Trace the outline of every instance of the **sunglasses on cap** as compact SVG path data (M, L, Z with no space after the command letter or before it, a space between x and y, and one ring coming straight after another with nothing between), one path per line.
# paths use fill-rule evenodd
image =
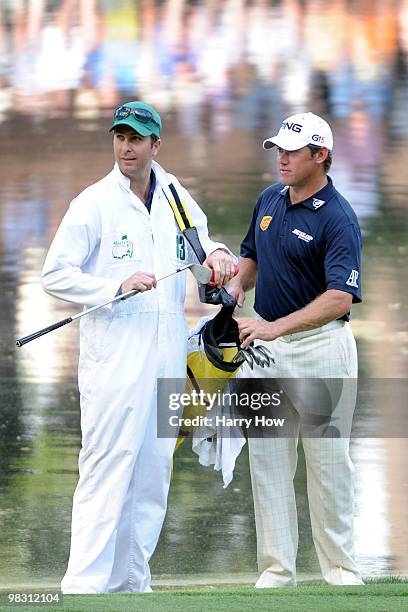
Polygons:
M137 121L141 123L146 124L150 122L154 123L157 127L161 127L160 125L149 110L140 108L133 108L126 106L121 106L115 110L114 115L114 121L126 119L129 115L133 115Z

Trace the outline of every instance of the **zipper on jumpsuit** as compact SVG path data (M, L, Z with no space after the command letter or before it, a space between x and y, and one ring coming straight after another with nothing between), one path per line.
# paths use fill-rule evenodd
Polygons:
M130 591L136 586L140 588L141 585L136 582L137 567L135 565L135 552L136 548L135 527L135 507L137 496L136 487L133 487L130 516L131 523L130 526L130 548L128 572L128 586ZM159 290L158 293L159 312L158 339L158 353L157 355L158 363L164 363L165 353L165 342L160 343L160 339L165 337L165 321L162 314L165 301L163 296ZM152 219L152 213L156 198L154 194L150 213L146 210L152 243L153 249L153 256L154 270L158 268L154 248L155 242L151 219ZM146 565L150 575L149 564L149 559L143 558L143 581L144 583L147 577L145 573ZM138 475L134 472L141 468L137 464L137 456L136 458L132 478ZM156 377L160 377L160 372L156 372ZM157 197L160 199L160 195ZM144 551L142 550L142 556Z

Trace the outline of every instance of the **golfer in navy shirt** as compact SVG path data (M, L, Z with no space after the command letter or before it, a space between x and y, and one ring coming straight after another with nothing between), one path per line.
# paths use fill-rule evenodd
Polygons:
M357 357L355 341L349 323L351 305L361 301L361 235L356 215L348 202L336 189L327 174L332 161L333 135L327 122L312 113L301 113L284 120L277 136L265 140L263 147L277 152L280 183L268 187L258 199L249 229L241 245L239 274L228 287L242 305L245 292L255 286L255 317L238 319L241 345L244 349L255 341L267 347L274 357L274 363L267 371L267 376L284 379L339 378L357 379ZM313 538L323 577L330 584L364 584L354 559L353 542L353 469L349 454L349 431L336 438L303 436L300 413L298 434L290 437L249 438L249 451L257 533L259 577L256 587L296 586L296 560L298 541L297 517L293 481L296 469L298 436L300 431L306 462L309 506ZM347 406L339 400L336 411L348 411L349 427L355 403L355 393L345 399ZM243 365L243 377L265 377L265 369Z

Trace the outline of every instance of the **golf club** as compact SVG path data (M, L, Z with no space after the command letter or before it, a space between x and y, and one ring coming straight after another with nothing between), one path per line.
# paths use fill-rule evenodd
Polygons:
M263 345L259 345L255 348L259 351L258 352L262 352L268 361L268 367L269 367L271 362L274 363L275 363L275 361L273 357L271 352L264 346Z
M236 362L241 360L239 359L243 358L248 364L252 371L253 369L253 357L244 349L240 349L237 354L236 354L232 360L232 362Z
M82 311L68 318L64 319L24 337L16 340L16 346L20 347L35 339L36 339L71 322L112 303L126 299L135 295L140 292L137 290L131 290L123 294L119 295L108 301L100 305L95 306ZM199 283L206 284L210 281L214 274L213 270L199 264L189 264L170 273L158 279L157 278L157 283L187 269L190 270L193 275Z
M266 347L262 346L250 346L246 349L240 349L234 357L232 361L236 362L243 358L253 370L253 363L255 362L258 366L262 367L270 367L271 362L274 363L274 359L271 353Z
M246 350L250 353L254 360L256 364L262 368L266 366L267 368L269 365L269 359L260 351L259 351L257 347L253 346L249 346Z

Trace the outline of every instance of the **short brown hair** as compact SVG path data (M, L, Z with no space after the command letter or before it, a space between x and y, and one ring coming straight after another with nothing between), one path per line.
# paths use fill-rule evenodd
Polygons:
M328 150L328 154L326 160L325 158L324 165L323 165L325 173L329 171L332 164L333 159L332 152L331 150ZM311 151L311 152L312 158L316 152L322 148L314 145L308 145L308 147Z

